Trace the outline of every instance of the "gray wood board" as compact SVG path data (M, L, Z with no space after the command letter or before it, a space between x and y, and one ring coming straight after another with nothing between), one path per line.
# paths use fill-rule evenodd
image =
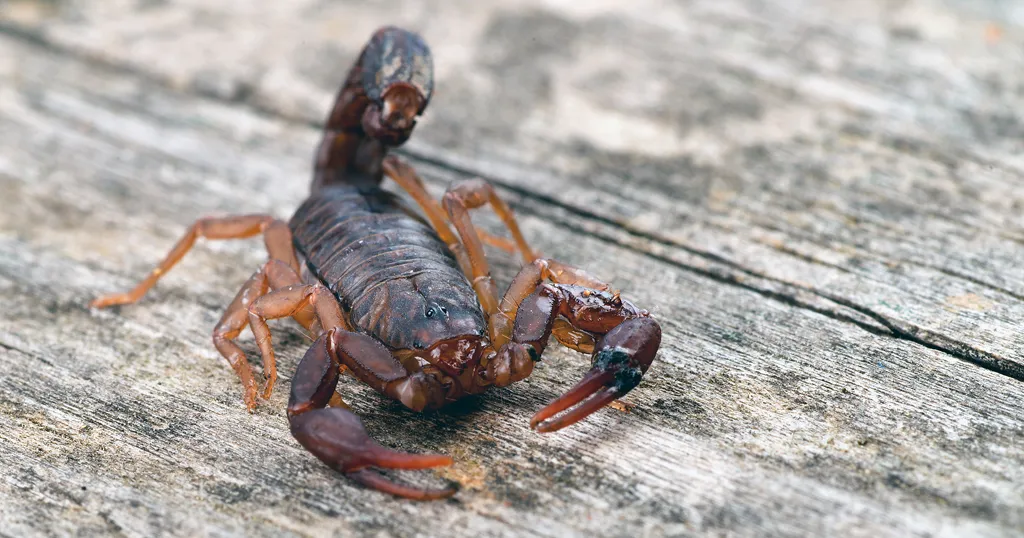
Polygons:
M966 15L947 24L942 36L912 16L875 36L878 20L844 11L858 24L829 23L822 11L783 12L739 52L722 29L757 22L741 3L705 12L694 6L665 8L690 20L608 12L459 6L390 17L371 12L297 3L268 15L173 4L148 8L11 3L0 44L0 185L0 289L7 313L0 319L0 449L12 472L0 486L2 530L13 535L90 531L131 534L329 534L350 531L420 534L674 535L705 531L744 534L1011 534L1024 528L1020 382L1021 344L1021 177L1011 123L989 134L966 131L967 115L945 107L934 55L956 53L962 73L1003 77L981 89L993 93L1021 72L978 60L981 50L1020 64L1006 49L1019 41L1011 26L992 44L954 39L985 26ZM631 412L606 410L567 432L541 437L526 427L529 415L579 377L585 360L554 349L531 381L429 416L412 415L350 381L343 388L374 434L391 447L453 454L457 465L441 474L468 485L455 502L413 505L354 487L315 461L290 438L282 413L288 382L252 416L243 411L237 380L209 344L208 332L237 287L263 259L257 242L204 243L139 306L91 313L83 305L96 294L131 286L193 220L206 214L268 211L285 217L303 198L317 122L350 59L370 30L384 19L420 26L448 67L439 70L439 94L406 152L439 194L451 182L479 173L500 184L539 250L606 276L665 323L666 339L658 364L630 397ZM202 42L209 27L223 26L223 35L253 35L258 19L267 37L218 46L223 54L187 54L167 44ZM820 91L824 87L882 95L908 116L858 106ZM301 333L286 323L275 332L286 377L305 348ZM1012 110L1014 94L956 94L964 111ZM814 62L777 52L785 33L805 29ZM497 253L495 274L506 283L516 269L515 260ZM921 2L916 9L936 17L949 7ZM770 78L780 64L802 76ZM342 19L345 32L313 31ZM907 46L912 54L886 56L889 46ZM26 6L57 11L35 20ZM461 27L444 14L466 8ZM898 63L924 57L908 75ZM846 62L874 64L866 74ZM744 114L744 98L761 104ZM137 55L162 50L161 61Z
M648 244L681 249L733 280L756 278L806 296L800 300L1024 380L1024 334L1016 329L1024 307L1024 203L1020 88L1024 81L1024 19L1009 3L919 2L836 1L797 6L786 2L635 3L629 10L614 3L507 1L499 7L470 2L329 3L312 1L248 6L136 2L73 5L14 2L5 15L21 29L46 42L138 71L178 88L251 105L278 115L319 123L347 65L372 30L386 20L423 31L438 57L437 96L408 151L553 201L643 236Z

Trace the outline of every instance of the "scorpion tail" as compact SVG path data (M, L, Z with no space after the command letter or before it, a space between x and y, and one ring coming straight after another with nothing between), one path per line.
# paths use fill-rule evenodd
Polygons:
M314 188L339 183L345 184L378 183L382 180L381 162L389 148L400 146L410 137L416 123L415 118L422 114L430 99L434 85L432 56L429 48L420 35L391 26L378 29L367 43L339 92L326 121L323 136L314 161Z
M399 484L370 469L371 467L416 470L449 465L453 462L450 457L441 455L417 455L392 450L380 445L369 436L358 416L341 407L325 408L335 392L340 372L338 361L331 357L327 344L328 332L321 336L310 348L300 363L293 378L291 396L288 409L291 432L301 445L324 463L365 486L406 498L424 500L446 498L456 493L457 488L452 486L440 489L425 489Z
M616 399L621 397L637 386L656 355L661 339L661 330L657 322L647 316L626 320L606 333L593 354L592 368L577 385L542 409L532 418L530 427L540 432L553 432L577 422ZM580 404L557 418L551 417Z

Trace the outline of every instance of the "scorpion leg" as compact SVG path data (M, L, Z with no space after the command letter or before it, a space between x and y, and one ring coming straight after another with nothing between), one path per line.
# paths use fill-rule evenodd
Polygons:
M600 338L593 346L592 368L577 385L538 412L531 420L531 427L543 432L555 431L578 421L628 392L637 385L655 357L661 338L660 326L646 312L623 300L604 283L578 269L550 260L538 260L520 272L504 297L498 313L491 317L492 342L501 346L498 356L491 363L485 377L493 378L522 362L525 355L536 361L543 352L559 318L574 331ZM563 416L551 418L567 410ZM542 280L557 282L549 285Z
M268 286L267 279L263 269L256 273L244 284L226 310L222 317L213 330L213 339L214 345L235 371L243 385L244 391L243 400L248 410L252 412L256 407L257 384L252 372L251 365L244 352L234 341L247 324L246 306L253 298L265 293Z
M409 165L395 156L387 156L383 163L383 172L411 196L424 212L431 225L448 247L455 255L463 271L467 276L471 276L472 270L463 245L449 227L449 220L440 202L431 197L421 179ZM509 253L515 253L519 247L513 241L478 230L481 240L485 243Z
M271 335L267 320L289 317L301 317L311 309L315 312L316 318L320 326L327 329L339 327L349 328L334 296L322 285L304 285L300 283L296 274L292 284L277 288L268 293L261 294L242 308L243 313L237 315L246 317L261 353L268 372L267 385L264 392L264 399L269 398L276 378L276 357L273 349Z
M252 373L250 364L242 350L234 341L248 323L248 307L269 290L302 283L301 279L292 267L277 259L270 259L244 284L224 313L213 332L213 340L216 348L228 361L239 376L245 388L244 402L251 412L256 406L256 383ZM277 378L276 362L272 356L264 362L266 383L262 399L269 399ZM314 320L311 312L299 311L293 317L309 331Z
M523 257L527 263L533 262L536 256L525 240L510 208L496 193L491 185L482 179L476 179L461 183L452 188L444 195L443 205L462 240L469 259L471 272L470 277L475 291L486 314L493 315L498 309L497 290L490 275L489 266L482 247L481 234L473 224L468 211L488 203L510 231Z
M131 292L105 295L97 298L90 303L90 307L102 308L114 305L128 304L136 302L191 249L197 238L204 237L210 239L236 239L247 238L263 232L268 251L274 257L290 265L296 272L300 269L291 244L291 234L286 223L267 215L245 215L220 218L203 218L194 223L160 264L141 282Z
M510 232L513 238L515 249L519 251L526 264L537 258L536 253L530 248L523 235L513 212L504 200L498 196L492 185L483 179L477 178L462 182L449 189L444 196L444 204L450 215L453 207L463 206L467 209L473 209L488 204ZM499 243L508 244L508 240L494 237L481 230L475 231L481 239L502 248ZM452 215L453 224L456 220Z
M439 405L443 400L443 392L435 379L420 372L410 374L384 346L369 336L336 329L332 329L319 337L306 353L294 374L288 410L291 432L301 445L327 465L367 487L402 497L419 500L430 500L449 497L458 490L454 486L442 489L423 489L392 482L371 468L420 469L449 465L453 462L449 456L427 454L419 455L400 452L383 447L369 436L357 415L342 407L324 408L333 397L342 366L348 365L357 376L382 392L398 399L413 409ZM409 400L403 394L420 393L419 397Z
M383 172L411 196L424 212L431 225L445 244L456 257L461 269L468 275L471 271L469 261L465 249L459 239L451 230L448 224L447 218L439 203L432 198L421 180L412 168L408 164L393 156L389 156L383 160Z
M195 222L160 264L140 283L131 292L102 296L91 302L90 306L99 308L136 302L168 271L189 251L199 237L211 239L233 239L250 237L262 232L270 260L245 283L227 309L213 331L214 345L236 372L245 388L244 400L249 411L255 409L256 391L256 382L249 362L234 340L247 323L246 306L266 291L268 287L276 287L300 281L297 272L299 267L292 243L291 233L286 223L266 215L247 215L221 218L204 218ZM276 377L275 363L266 363L268 383L264 396L268 398ZM310 314L305 312L295 315L298 321L309 329Z

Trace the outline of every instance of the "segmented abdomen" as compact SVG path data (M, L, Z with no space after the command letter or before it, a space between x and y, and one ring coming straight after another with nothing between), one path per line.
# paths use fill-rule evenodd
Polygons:
M417 327L422 324L423 305L439 301L475 304L475 294L450 251L427 224L411 215L395 195L380 189L359 189L349 186L335 186L317 191L297 210L290 224L296 247L312 273L335 294L357 329L374 335L393 348L410 349L429 342L417 342ZM479 324L483 327L483 313L479 314Z

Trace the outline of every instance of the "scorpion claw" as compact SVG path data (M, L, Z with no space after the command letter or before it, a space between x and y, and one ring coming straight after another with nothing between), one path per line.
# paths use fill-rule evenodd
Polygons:
M300 362L292 379L292 391L287 411L292 434L301 445L327 465L368 487L407 498L423 500L443 498L454 494L457 490L451 487L443 489L423 489L391 482L385 477L373 471L370 467L415 470L451 465L453 460L449 456L427 454L421 455L399 452L380 445L368 435L359 417L344 407L334 407L334 402L344 405L335 391L341 371L328 342L336 336L333 330L320 336ZM338 350L362 351L354 346L364 341L342 333Z
M442 499L452 496L458 491L458 487L453 485L442 489L423 489L393 482L378 473L367 469L347 473L347 476L364 486L397 496L415 500L435 500Z
M590 370L577 385L536 413L531 420L531 428L543 432L555 431L578 421L619 396L612 387L600 390L614 379L614 373ZM581 402L585 403L556 419L548 420L556 415Z
M637 385L653 360L660 344L661 334L660 326L650 317L628 319L608 332L597 347L593 356L593 367L577 385L542 409L531 420L531 428L541 432L553 432L575 423L603 407L612 401L625 395ZM580 404L557 418L552 417L578 404Z
M452 487L441 489L422 489L395 483L366 468L371 467L414 470L450 465L454 462L449 456L426 454L412 454L397 451L381 446L368 435L360 419L354 414L343 408L321 408L294 415L290 419L292 433L302 446L330 467L351 477L367 487L409 498L426 500L446 497L455 493L457 489Z

